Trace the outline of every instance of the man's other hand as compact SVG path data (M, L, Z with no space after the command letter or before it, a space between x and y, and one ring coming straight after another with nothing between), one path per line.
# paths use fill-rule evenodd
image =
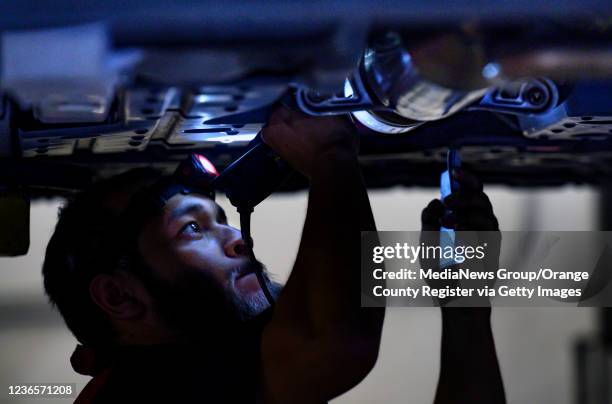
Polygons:
M461 169L454 169L453 178L460 183L459 191L453 193L441 201L437 199L431 201L422 213L422 229L428 231L437 231L441 226L459 231L499 231L498 221L493 211L492 203L483 191L483 185L473 174Z
M499 267L499 260L501 245L501 238L498 221L494 214L492 205L488 197L483 191L482 183L472 174L462 169L454 169L453 178L459 182L459 190L446 197L441 201L437 199L431 201L422 213L422 225L421 242L428 246L440 246L440 236L447 234L440 231L440 226L461 232L455 234L454 245L459 246L470 246L487 245L484 259L467 259L463 262L448 266L452 268L469 268L474 271L484 272L496 271ZM458 286L465 288L480 288L486 285L492 287L495 282L488 280L432 280L428 280L431 287ZM425 268L433 268L440 269L440 262L436 259L421 259L421 265ZM484 303L477 297L473 299L462 299L463 304L479 306L488 306L488 297ZM451 298L439 302L441 306L447 305L455 299Z
M468 300L462 298L457 300L460 304L454 304L452 298L440 302L442 317L442 339L440 372L434 404L506 404L505 393L490 323L491 309L487 298L477 298ZM489 199L483 191L482 183L473 175L462 169L455 169L452 177L460 183L459 190L442 200L433 200L422 212L422 241L430 245L439 243L439 230L441 226L462 232L456 234L455 245L471 245L487 242L487 252L483 260L467 260L460 266L479 271L493 271L499 268L499 256L501 240L498 222ZM461 280L461 287L482 287L482 283L488 284L489 280ZM438 262L429 262L422 265L438 265ZM463 303L470 303L464 308Z

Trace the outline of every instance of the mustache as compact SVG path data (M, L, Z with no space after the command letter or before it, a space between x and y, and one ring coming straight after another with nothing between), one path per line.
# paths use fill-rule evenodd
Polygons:
M275 299L280 295L283 285L276 281L268 271L266 266L261 262L257 260L251 260L243 265L234 269L230 277L230 282L233 288L236 281L242 277L252 273L260 272L262 273L265 286ZM258 276L258 281L260 281Z
M235 280L252 273L262 272L266 278L269 278L267 269L264 264L257 260L248 260L250 261L242 265L233 269L231 275L232 280Z

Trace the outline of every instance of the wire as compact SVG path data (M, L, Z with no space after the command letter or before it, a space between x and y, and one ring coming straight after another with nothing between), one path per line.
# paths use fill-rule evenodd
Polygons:
M242 237L246 242L249 256L249 258L253 264L257 262L253 249L253 241L250 232L251 213L253 212L253 207L238 207L238 211L240 216L240 225ZM264 277L263 269L261 265L254 265L257 279L263 292L271 307L275 307L275 300L270 291Z

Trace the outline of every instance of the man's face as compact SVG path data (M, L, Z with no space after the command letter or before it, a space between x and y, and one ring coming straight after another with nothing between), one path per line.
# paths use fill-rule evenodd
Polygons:
M208 198L192 194L186 195L177 194L169 200L162 213L145 225L139 238L139 248L146 264L152 269L153 273L148 286L163 319L180 328L188 328L203 320L227 322L249 320L269 306L255 273L256 266L261 264L251 262L246 245L239 230L228 225L225 213L220 206ZM272 289L278 292L279 286L268 281Z

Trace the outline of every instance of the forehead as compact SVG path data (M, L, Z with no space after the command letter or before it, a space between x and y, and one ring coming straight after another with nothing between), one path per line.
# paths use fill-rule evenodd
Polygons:
M196 194L188 194L186 195L178 194L169 199L162 212L163 221L171 221L187 214L206 214L211 216L215 216L224 210L215 202L207 197Z

